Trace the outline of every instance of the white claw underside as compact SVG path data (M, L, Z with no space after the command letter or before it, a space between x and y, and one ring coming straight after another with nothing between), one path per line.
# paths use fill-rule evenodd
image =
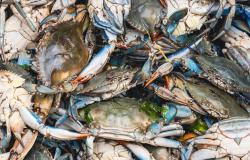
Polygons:
M154 160L154 159L148 151L148 150L141 145L139 145L131 143L125 143L125 146L131 150L136 156L138 159L145 160Z
M14 15L13 15L6 20L5 27L2 29L6 30L4 32L4 45L3 50L4 54L2 56L5 61L8 61L14 58L17 58L19 54L20 54L25 51L27 45L33 41L39 33L36 30L35 32L30 29L27 23L24 19L19 13L13 5L11 5L11 10L13 11ZM23 9L28 19L35 25L36 29L38 28L40 21L46 17L49 13L49 8L44 7L40 7L36 9L32 9L32 7L28 5L24 4ZM2 21L1 21L0 25L3 25Z
M25 124L33 129L38 131L45 136L51 137L56 139L65 140L73 140L85 138L88 135L72 132L67 130L46 126L41 122L40 118L26 108L22 106L19 106L18 109L23 121L24 121Z

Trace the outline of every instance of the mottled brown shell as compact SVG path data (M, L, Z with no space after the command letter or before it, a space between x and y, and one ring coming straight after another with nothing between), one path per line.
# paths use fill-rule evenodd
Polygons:
M89 52L83 40L82 29L80 23L67 22L57 25L54 32L50 32L45 35L41 40L39 46L39 53L37 57L38 67L39 76L46 85L57 85L71 78L79 73L82 69L88 62L89 58Z

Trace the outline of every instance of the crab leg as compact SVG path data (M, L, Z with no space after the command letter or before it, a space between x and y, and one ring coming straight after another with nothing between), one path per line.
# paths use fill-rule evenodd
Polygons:
M187 105L187 102L186 101L181 99L172 93L167 89L163 87L159 86L155 84L151 84L147 87L151 90L152 90L160 97L167 100L171 100L175 102L180 104Z
M219 4L219 8L218 8L216 13L215 18L212 19L207 22L207 23L211 23L207 29L201 33L201 35L205 35L207 33L213 28L215 28L213 27L217 24L219 17L220 19L223 12L224 7L226 3L226 0L220 0Z
M83 108L88 105L92 104L96 102L101 101L101 98L97 97L91 97L83 96L82 98L81 96L79 100L81 101L76 102L76 103L69 107L69 113L72 117L72 118L76 120L78 116L78 114L77 110Z
M197 151L192 154L190 158L192 160L201 160L206 159L221 158L227 155L227 154L226 150L222 149L219 149L215 151L214 150L206 149L201 149Z
M18 12L24 19L32 31L35 32L36 30L36 28L34 24L27 16L22 7L17 0L14 0L14 5Z
M177 130L169 131L161 133L158 135L156 136L159 137L165 137L176 136L180 136L184 134L185 132L182 128L181 130Z
M114 43L110 43L110 44L105 45L93 58L87 66L86 66L75 80L73 80L73 83L79 83L79 82L83 83L89 80L98 73L99 73L108 61L111 54L114 50L115 49L115 45Z
M230 4L231 8L227 17L226 20L223 31L218 34L213 40L215 40L219 38L223 35L224 35L226 31L228 31L231 27L233 18L235 14L236 8L235 4L235 0L228 0Z
M163 76L171 72L174 69L169 65L172 65L168 63L170 62L167 62L162 65L151 75L150 79L146 82L145 86L147 86L159 77L162 76ZM183 57L190 53L192 50L193 49L202 41L203 37L201 38L200 38L194 43L190 46L182 49L178 51L167 56L169 61L171 62L172 61L176 59L182 58Z
M0 9L0 55L5 54L3 53L4 51L4 40L5 24L6 15L5 12L5 8L8 6L6 5L1 4Z
M30 127L35 130L39 131L42 134L46 136L51 137L56 139L65 140L73 140L86 138L88 135L89 134L79 133L73 132L62 129L56 128L49 126L45 126L40 119L34 112L30 111L25 107L21 106L19 106L18 109L21 116L26 125Z
M14 152L14 153L18 154L18 159L22 160L29 151L30 149L33 145L35 141L38 134L36 133L38 132L33 133L31 130L27 130L22 138L22 142L24 143L21 144L16 141L14 144L14 145L11 149L12 152L8 152L6 153L0 154L0 159L3 160L9 160L10 158L13 159L17 157L12 157L12 153Z
M94 153L94 143L95 137L91 136L87 138L85 144L86 142L87 149L87 153L88 157L93 157Z
M183 129L183 127L181 125L177 124L170 124L166 126L163 126L161 129L161 131L168 131L178 129Z
M22 3L22 4L32 6L41 6L46 4L51 0L28 0L23 2Z
M134 144L132 143L127 143L125 142L121 144L125 145L132 153L133 151L134 155L136 155L137 158L143 160L154 160L154 159L148 151L148 150L141 145Z
M160 137L156 137L158 138L155 138L151 140L150 140L147 142L146 143L154 146L158 146L170 148L182 148L182 144L178 141L171 139L164 138ZM143 143L142 141L141 143Z

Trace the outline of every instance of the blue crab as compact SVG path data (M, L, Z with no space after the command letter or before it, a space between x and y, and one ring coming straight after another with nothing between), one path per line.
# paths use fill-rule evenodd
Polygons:
M124 33L124 21L126 20L133 26L140 31L152 35L153 40L156 34L154 29L159 27L159 25L162 21L165 16L164 11L166 8L161 5L160 1L147 0L143 1L134 0L134 1L127 0L123 1L119 0L106 0L98 1L90 0L88 3L88 9L90 16L91 20L96 27L103 30L105 34L108 44L103 47L96 55L93 59L94 67L87 66L74 81L75 83L88 81L91 78L97 73L100 72L109 59L110 55L114 50L116 45L117 37L118 36ZM151 14L143 14L148 12L149 12L149 10ZM102 63L95 63L98 61L100 62L100 58Z
M36 91L47 94L54 94L62 92L69 92L74 90L78 86L70 82L75 76L86 66L89 61L92 52L92 48L87 46L87 42L89 42L87 38L82 37L82 33L88 29L89 22L88 17L85 12L81 12L76 18L75 20L68 22L63 22L54 26L50 27L44 36L43 36L38 45L38 53L36 59L36 64L35 66L38 73L38 79L41 80L41 84L30 86L26 85L26 89L32 92L36 92Z
M71 132L60 130L55 130L52 128L41 127L44 125L43 122L49 111L52 104L53 98L49 97L45 98L39 97L39 102L35 100L35 107L31 100L32 96L29 92L24 89L23 86L29 78L29 74L17 66L10 64L1 64L0 79L1 83L0 88L1 95L0 100L0 105L1 129L6 126L6 133L1 134L1 145L3 145L3 149L8 147L11 137L11 132L15 136L17 140L12 148L13 153L17 153L16 157L24 157L30 149L35 141L35 140L39 132L32 132L32 129L27 128L27 126L31 126L35 130L39 130L42 134L47 135L48 133L58 135L57 131L63 131L62 135L65 137L66 133L71 133ZM6 160L11 156L13 156L11 152L7 152L0 155L1 159ZM38 110L37 115L31 111L35 108ZM35 119L35 121L31 121ZM39 119L39 121L36 120Z
M165 138L171 136L177 136L182 135L184 131L181 126L182 125L172 123L168 125L164 125L164 123L159 116L154 112L157 110L151 110L148 108L141 108L137 101L135 99L127 98L116 98L109 101L104 101L90 105L86 108L79 110L79 114L82 120L87 123L87 127L81 129L82 134L88 132L91 136L114 140L125 141L121 144L123 144L129 148L134 153L139 157L145 157L144 152L138 152L141 147L137 147L128 142L137 142L158 146L182 149L181 143L175 140ZM91 142L95 139L92 138L90 142ZM158 109L162 109L160 106Z
M249 116L248 112L242 108L235 98L212 85L201 80L191 80L185 81L173 75L172 75L167 78L167 82L168 86L165 88L159 86L155 84L150 85L149 88L154 90L156 94L164 99L172 101L183 104L189 106L193 110L203 115L207 115L208 114L219 119L224 119L229 117L240 116Z
M233 118L227 119L214 124L207 130L206 134L195 138L190 142L190 146L188 148L187 154L187 158L193 160L199 159L199 160L216 158L220 158L229 157L233 159L249 159L250 155L249 154L249 140L250 142L249 133L249 124L250 118L235 117ZM199 148L197 151L192 152L194 146Z
M78 109L83 108L90 104L104 100L107 100L116 96L134 87L138 84L138 81L134 81L134 78L137 72L138 72L138 68L131 69L129 68L114 68L116 69L111 69L98 74L90 81L85 84L79 84L78 86L71 97L71 104L68 109L68 114L65 114L59 121L58 119L57 125L61 124L68 116L69 115L75 119L76 121L78 116L77 111Z
M204 71L204 75L203 73L202 76L209 80L211 83L220 88L230 93L235 92L250 92L250 80L246 74L245 76L243 69L238 65L232 61L227 59L223 57L212 57L205 55L199 55L195 57L197 58L196 59L200 65L201 69Z

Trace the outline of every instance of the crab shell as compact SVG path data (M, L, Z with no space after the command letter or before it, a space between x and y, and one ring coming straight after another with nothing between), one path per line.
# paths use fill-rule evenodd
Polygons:
M157 33L157 28L160 28L162 20L166 17L167 13L167 10L161 5L160 1L150 0L132 0L131 5L131 9L127 19L128 23L135 28L142 32L147 33L154 37Z
M85 84L79 84L75 91L78 93L85 94L89 96L98 96L111 93L113 95L117 95L115 94L117 91L120 92L127 88L131 88L130 86L135 74L138 70L137 68L130 69L128 68L115 68L117 69L112 69L105 71L102 72L98 74L90 81Z
M233 118L227 119L219 122L215 124L208 130L206 134L202 136L195 139L195 144L199 144L199 146L205 149L201 149L195 152L191 155L191 159L193 160L198 159L207 159L212 157L215 158L221 158L227 156L231 157L233 159L249 159L250 155L249 156L250 150L250 120L249 118L235 117Z
M205 73L208 80L214 85L228 92L238 92L236 91L245 92L250 92L250 80L248 76L244 74L244 70L242 68L232 61L222 57L212 57L205 55L199 55L201 56L196 56L196 59Z
M142 133L146 131L150 124L154 122L152 118L151 118L144 112L140 110L138 106L138 102L134 99L128 98L116 98L112 100L114 101L104 101L102 102L89 105L87 110L83 109L84 110L80 110L79 115L82 117L84 117L85 121L90 122L91 127L96 128L102 128L116 130L120 130L130 132L138 131Z
M114 141L110 141L102 139L99 139L98 141L94 143L94 153L93 160L110 160L114 159L119 160L133 160L131 153L123 146Z
M47 33L40 42L39 47L39 53L37 57L38 67L39 76L46 85L52 86L57 85L72 78L72 76L77 75L88 62L89 58L89 52L83 40L81 24L76 22L74 23L68 22L66 23L62 23L57 26L55 31L51 33Z
M221 118L225 118L237 116L243 116L247 117L248 115L247 111L242 108L241 107L237 102L235 98L226 93L219 89L207 83L203 82L199 82L197 83L187 83L186 88L193 99L207 112L214 117Z

